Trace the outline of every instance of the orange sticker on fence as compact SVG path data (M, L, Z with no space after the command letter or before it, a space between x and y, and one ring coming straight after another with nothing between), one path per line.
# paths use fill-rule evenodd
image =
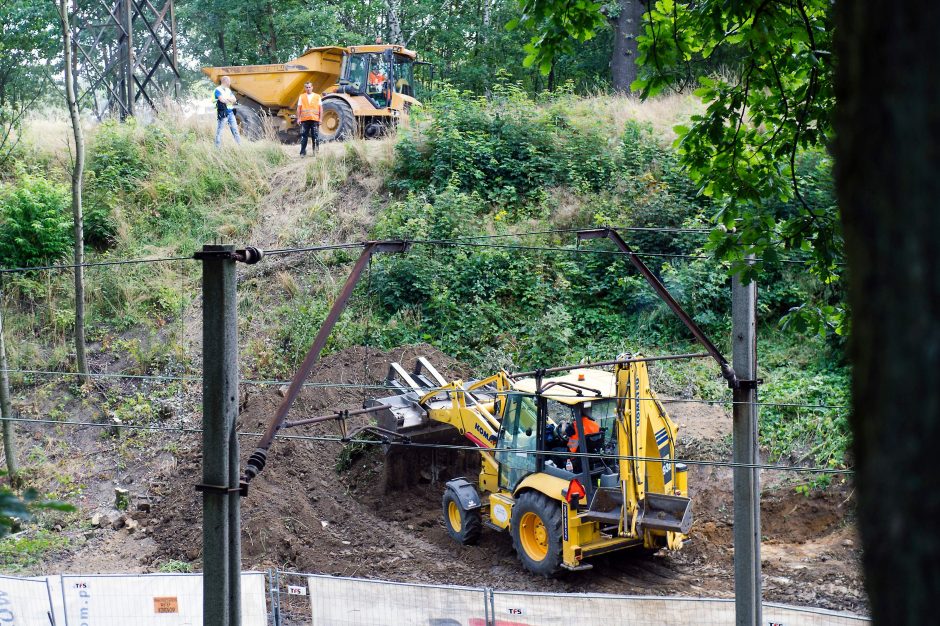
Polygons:
M179 613L177 597L154 597L154 607L155 613L161 614L170 613Z

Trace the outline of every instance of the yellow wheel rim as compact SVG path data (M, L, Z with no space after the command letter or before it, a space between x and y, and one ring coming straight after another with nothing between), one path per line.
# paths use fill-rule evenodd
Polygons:
M535 512L527 512L522 517L520 521L519 534L522 545L527 555L534 561L541 561L547 556L548 550L548 532L541 518Z
M327 110L323 112L322 125L328 134L332 134L336 132L340 123L340 117L334 110Z
M448 517L449 523L454 532L460 532L462 527L460 507L453 501L448 502Z

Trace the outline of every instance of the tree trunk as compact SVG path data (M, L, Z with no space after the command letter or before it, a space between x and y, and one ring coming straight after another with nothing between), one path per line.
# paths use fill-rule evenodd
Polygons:
M20 484L18 469L14 428L13 422L7 420L13 418L9 387L9 377L4 335L2 306L0 306L0 415L3 419L2 428L4 455L5 453L7 470L11 486L16 487Z
M404 41L401 27L400 18L401 0L386 0L386 5L389 35L389 39L388 43L393 44L400 44Z
M84 280L83 276L84 248L82 199L82 186L85 156L83 135L75 88L71 33L68 11L68 0L59 0L59 8L63 42L66 96L75 143L75 157L71 180L74 245L74 257L75 318L74 331L77 370L81 375L81 382L87 382L87 372L84 327Z
M850 353L853 365L852 414L860 531L864 546L864 571L875 624L927 624L936 619L936 598L940 597L940 539L933 530L940 516L940 495L936 488L934 459L940 445L940 213L936 207L940 191L940 86L933 61L940 56L940 13L912 0L895 1L886 12L884 2L859 0L835 3L837 109L835 116L835 178L849 264L849 298L852 314Z
M645 10L644 3L640 0L617 0L617 16L610 19L614 34L610 64L612 85L615 91L629 94L631 85L638 77L636 61L637 53L637 36L639 35Z

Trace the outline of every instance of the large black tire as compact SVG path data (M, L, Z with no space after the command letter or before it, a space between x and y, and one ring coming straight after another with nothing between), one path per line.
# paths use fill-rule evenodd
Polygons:
M235 107L235 116L241 137L252 141L257 140L262 138L264 133L263 122L260 113L252 108L240 104Z
M351 108L346 102L338 98L330 98L322 102L322 116L319 129L319 139L321 143L332 141L341 141L355 137L357 124Z
M452 538L462 545L474 545L480 537L482 525L480 509L468 510L464 509L453 490L445 489L442 506L445 527Z
M531 572L547 577L557 576L561 571L563 542L562 535L562 508L560 503L538 492L526 491L519 496L512 510L511 527L513 546L522 565Z

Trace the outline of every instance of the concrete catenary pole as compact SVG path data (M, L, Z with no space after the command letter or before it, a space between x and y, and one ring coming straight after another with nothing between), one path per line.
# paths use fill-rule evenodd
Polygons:
M742 283L740 274L732 277L732 360L734 369L740 384L733 392L733 459L734 463L755 464L759 462L756 377L756 308L757 282ZM755 626L761 624L762 607L760 545L760 500L759 469L735 466L733 483L734 497L734 524L733 528L734 552L736 619L737 626ZM747 261L753 264L753 255Z
M230 245L206 245L199 256L203 261L203 483L197 487L203 492L203 556L204 626L240 626L240 539L238 476L238 452L235 427L238 409L236 282L234 247Z

